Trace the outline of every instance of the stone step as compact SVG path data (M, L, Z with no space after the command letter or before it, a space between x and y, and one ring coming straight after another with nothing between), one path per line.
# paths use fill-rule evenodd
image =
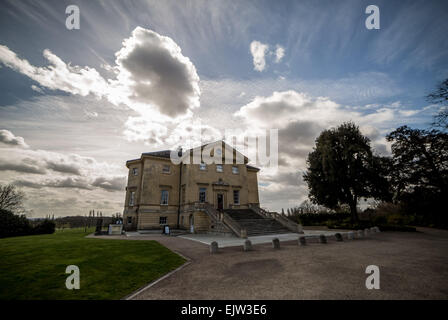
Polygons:
M271 218L267 218L250 209L229 209L224 211L243 228L247 230L246 231L248 236L253 236L267 234L273 234L290 233L291 231L283 226L283 225L276 220Z

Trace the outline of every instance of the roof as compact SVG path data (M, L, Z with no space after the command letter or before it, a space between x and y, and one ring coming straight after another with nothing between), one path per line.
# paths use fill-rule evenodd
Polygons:
M171 150L164 150L160 151L150 152L142 153L142 155L146 155L159 157L166 158L170 158Z
M172 150L162 150L160 151L148 152L142 153L141 157L136 159L129 160L125 163L142 160L143 156L151 156L163 158L170 159ZM221 142L227 145L223 140L220 140L204 144L200 146L183 151L183 155L189 153L194 150L200 148L202 149L203 147ZM232 148L246 160L248 160L248 158L242 154L236 149L232 147ZM250 166L246 166L250 169L256 170L260 170L258 168Z
M259 171L260 169L256 167L248 165L245 166L249 169L250 169L254 170Z

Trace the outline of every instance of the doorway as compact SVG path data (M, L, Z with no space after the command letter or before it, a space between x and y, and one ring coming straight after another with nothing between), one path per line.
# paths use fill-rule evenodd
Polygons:
M189 217L190 229L190 233L194 233L194 216L192 213Z
M219 210L223 210L223 194L217 194L217 209Z

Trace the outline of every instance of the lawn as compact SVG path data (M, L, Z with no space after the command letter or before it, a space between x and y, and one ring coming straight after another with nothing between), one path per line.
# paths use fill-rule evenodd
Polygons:
M119 299L183 264L186 260L155 241L141 241L94 239L84 237L93 230L76 229L66 230L50 235L28 236L0 239L0 299ZM68 265L78 265L80 272L80 290L68 290L65 286L65 281L69 274L65 274L65 270Z

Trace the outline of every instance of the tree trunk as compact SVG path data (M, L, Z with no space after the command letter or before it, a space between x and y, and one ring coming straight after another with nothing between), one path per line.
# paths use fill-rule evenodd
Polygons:
M351 216L351 220L352 224L357 223L359 221L357 211L357 197L354 197L353 201L349 204L350 208Z

